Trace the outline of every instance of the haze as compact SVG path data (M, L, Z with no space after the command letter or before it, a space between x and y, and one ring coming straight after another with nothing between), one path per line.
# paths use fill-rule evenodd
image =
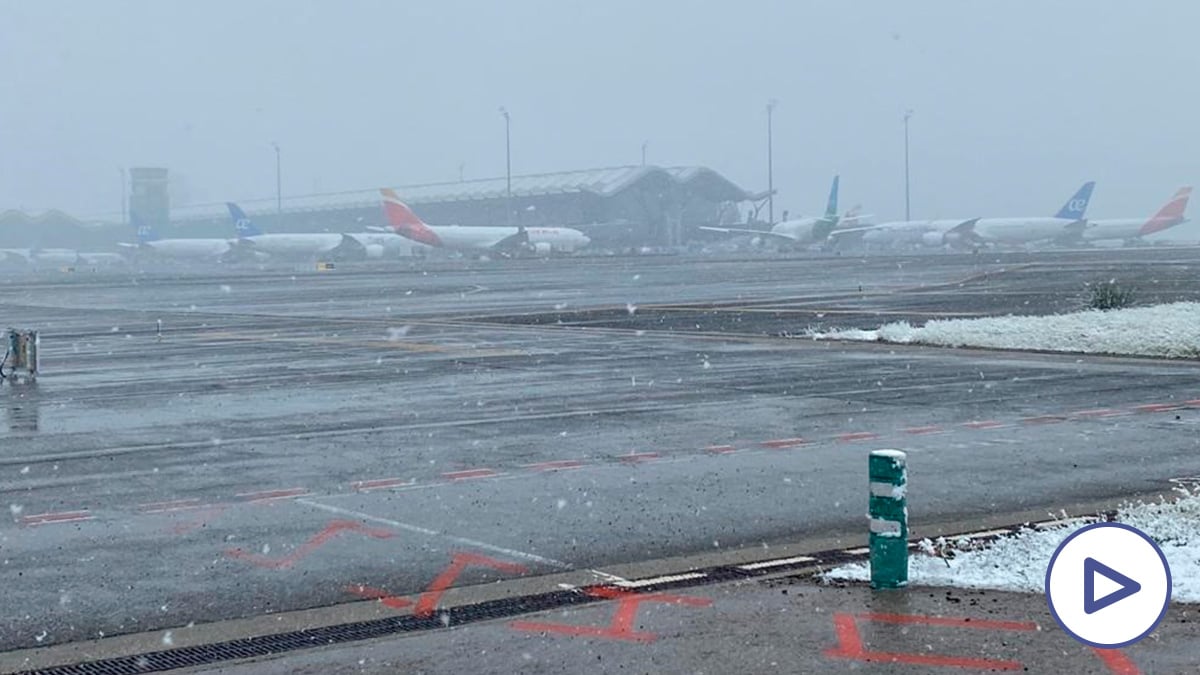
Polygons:
M744 2L709 5L681 1L535 2L329 2L316 6L279 1L167 3L128 1L4 3L0 29L0 208L61 209L83 217L112 217L120 206L118 166L167 166L181 179L172 198L187 203L250 199L274 195L274 140L283 148L284 195L458 179L504 174L503 104L512 114L514 174L639 163L643 140L652 165L709 165L750 190L766 189L765 103L774 97L776 212L811 213L820 210L831 174L842 173L844 205L860 202L880 220L903 217L903 110L912 108L913 217L1051 214L1085 178L1100 182L1091 212L1096 218L1148 215L1179 186L1196 181L1200 143L1195 132L1193 82L1200 60L1195 48L1200 5L1192 2Z

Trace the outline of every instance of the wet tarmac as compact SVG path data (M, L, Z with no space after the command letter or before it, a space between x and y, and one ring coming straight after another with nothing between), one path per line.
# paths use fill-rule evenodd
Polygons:
M1169 478L1200 473L1200 366L1193 362L827 343L784 338L814 324L872 326L889 320L1074 309L1089 283L1128 276L1144 300L1195 299L1200 251L1149 249L1048 254L874 258L659 258L416 263L387 267L179 270L129 274L0 275L2 323L42 330L42 375L35 384L3 384L0 393L0 493L11 517L0 520L0 572L7 610L0 619L0 647L28 647L346 602L367 586L398 595L420 592L464 551L521 568L523 574L576 571L602 579L607 566L739 548L749 557L783 544L822 536L862 541L866 451L893 446L911 451L913 521L947 523L1170 488ZM462 570L456 586L514 574L484 565Z

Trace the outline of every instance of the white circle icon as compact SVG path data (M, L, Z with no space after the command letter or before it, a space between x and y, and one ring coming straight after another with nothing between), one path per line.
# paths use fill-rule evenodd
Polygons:
M1073 532L1059 546L1051 560L1046 573L1045 590L1050 610L1061 627L1079 641L1097 648L1120 648L1136 642L1147 636L1165 615L1169 604L1172 584L1169 567L1158 545L1141 531L1121 523L1095 523Z

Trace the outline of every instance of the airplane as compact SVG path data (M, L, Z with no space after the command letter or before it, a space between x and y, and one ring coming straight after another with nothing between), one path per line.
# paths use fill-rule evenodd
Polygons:
M237 239L237 245L274 258L321 258L329 256L342 245L345 239L344 235L335 233L281 233L265 234L256 226L236 203L227 202L226 206L234 222Z
M22 249L0 249L0 258L8 262L31 264L70 265L75 264L79 256L77 252L71 249L30 247Z
M1179 189L1167 203L1161 207L1157 213L1149 219L1139 218L1088 220L1081 234L1081 239L1088 242L1116 240L1130 242L1139 241L1144 236L1163 231L1187 221L1184 215L1192 189L1190 185Z
M136 212L130 212L130 219L136 230L137 243L119 243L122 248L149 252L163 257L184 260L221 260L234 251L234 242L228 239L212 238L159 238L151 226L145 223Z
M841 220L837 214L839 176L834 175L824 215L820 217L806 217L795 219L786 219L771 226L770 230L763 230L700 226L700 230L735 235L749 235L791 246L801 246L825 241L838 225ZM847 213L845 217L851 218L855 222L868 216Z
M1095 184L1094 180L1083 184L1080 188L1053 217L995 218L980 218L970 230L970 235L978 242L990 244L1024 245L1041 241L1064 241L1074 237L1086 227L1086 212Z
M863 232L863 241L868 245L914 245L936 247L972 247L984 244L1023 244L1047 240L1062 240L1084 229L1086 211L1095 183L1090 181L1083 184L1053 217L997 218L969 218L896 221L858 228L843 229L836 234Z
M535 227L427 225L390 189L385 188L381 191L385 216L393 231L403 237L430 246L468 252L497 252L502 254L517 255L528 252L544 255L554 253L570 253L585 247L591 240L579 230L562 227Z

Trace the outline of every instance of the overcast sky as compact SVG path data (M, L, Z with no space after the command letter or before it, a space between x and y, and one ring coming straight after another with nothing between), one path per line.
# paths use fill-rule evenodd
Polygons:
M458 179L504 175L503 104L512 114L514 174L639 163L643 140L653 165L709 165L750 190L766 188L765 104L778 98L775 121L776 214L819 212L831 174L841 172L844 206L859 202L883 220L903 217L903 110L911 107L913 217L1052 214L1086 178L1099 181L1091 216L1134 216L1150 213L1180 185L1197 181L1200 139L1195 92L1200 69L1200 2L1128 2L1087 0L987 2L956 0L701 3L681 0L329 1L204 0L196 2L0 0L0 208L61 208L85 217L119 210L120 166L166 166L184 179L179 194L192 203L274 196L274 140L282 146L285 195Z

